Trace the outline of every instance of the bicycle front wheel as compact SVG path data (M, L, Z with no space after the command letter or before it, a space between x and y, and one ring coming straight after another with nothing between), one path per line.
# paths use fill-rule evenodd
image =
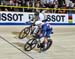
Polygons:
M30 27L27 27L23 29L19 34L19 39L23 39L24 38L28 35L30 31Z
M34 39L30 39L24 46L24 50L27 51L31 51L34 47L35 49L35 47L37 43L38 42Z

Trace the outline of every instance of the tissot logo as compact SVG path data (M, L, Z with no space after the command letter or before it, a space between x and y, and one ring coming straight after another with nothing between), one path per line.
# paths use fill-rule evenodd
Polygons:
M23 14L19 14L13 13L15 14L9 13L0 13L0 21L19 21L17 20L22 21Z
M49 19L49 21L56 22L61 22L59 21L64 22L65 16L66 15L47 15L47 19Z

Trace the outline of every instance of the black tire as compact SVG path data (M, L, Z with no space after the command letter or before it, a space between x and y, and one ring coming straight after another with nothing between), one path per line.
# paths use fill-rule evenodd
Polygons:
M27 27L23 29L19 34L19 39L23 39L24 38L28 35L30 31L30 27Z
M38 42L34 39L30 39L24 46L24 50L27 51L31 51L34 47L35 49L35 47L37 43ZM27 46L28 46L28 47L27 48ZM31 49L28 49L29 48Z
M46 51L47 50L51 47L52 43L52 41L53 40L49 39L47 45L47 47L45 49L44 47L40 49L43 51ZM44 43L43 42L43 44L44 44Z

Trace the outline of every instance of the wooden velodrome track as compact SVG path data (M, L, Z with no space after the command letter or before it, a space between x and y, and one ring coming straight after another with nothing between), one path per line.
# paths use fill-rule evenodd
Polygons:
M19 32L25 27L23 26L0 26L0 59L75 59L75 26L52 26L53 28L54 34L50 36L53 36L51 37L53 41L53 43L50 49L45 52L39 53L38 52L38 51L39 50L35 49L29 52L24 51L23 48L24 45L26 41L25 39L21 40L17 38L18 34L18 32Z

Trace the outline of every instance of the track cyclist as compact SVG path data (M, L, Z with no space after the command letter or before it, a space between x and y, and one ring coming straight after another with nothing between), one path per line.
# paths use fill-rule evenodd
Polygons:
M36 13L37 17L38 17L36 22L35 23L34 29L33 36L36 36L37 35L39 39L44 38L45 46L46 48L48 40L48 39L50 36L50 34L54 33L52 32L52 28L50 24L49 22L48 24L48 19L46 19L45 15L45 11L44 11L40 13ZM45 22L42 22L43 21Z
M50 23L39 21L38 21L34 24L37 26L34 31L33 36L38 36L39 39L44 38L44 41L43 41L45 45L43 46L46 47L47 45L48 39L50 36L50 34L54 33L52 32L52 28L50 24Z
M32 34L35 28L37 28L37 26L35 26L35 24L37 21L41 21L45 19L45 15L44 12L39 13L41 12L36 12L35 11L34 16L30 21L32 23L31 27L32 25L31 30L32 28Z

